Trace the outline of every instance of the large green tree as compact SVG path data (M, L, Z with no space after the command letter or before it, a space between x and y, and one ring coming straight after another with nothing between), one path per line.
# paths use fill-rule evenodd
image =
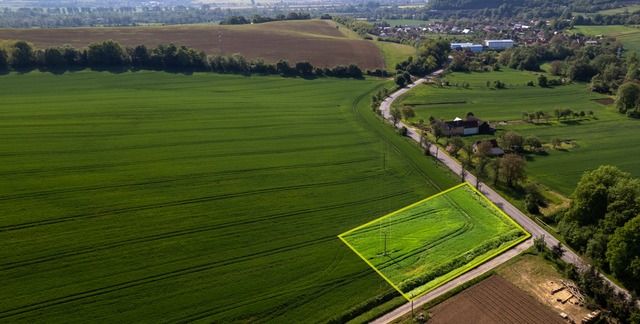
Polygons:
M25 41L20 40L15 42L13 46L12 57L12 61L13 67L18 69L23 68L33 67L35 64L35 50L32 44Z
M573 221L577 221L579 225L595 225L599 220L604 218L609 204L609 189L622 179L631 179L630 174L622 171L614 166L605 165L601 166L597 169L589 172L585 172L579 182L572 196L573 200L567 213L567 218Z
M614 274L620 278L631 277L636 278L640 278L640 215L628 222L622 227L617 230L612 237L607 249L606 255L609 260L610 269Z
M617 97L615 101L615 105L618 111L622 113L626 113L629 110L637 109L640 104L640 84L633 82L627 82L622 85L618 88Z
M9 55L7 51L4 48L0 47L0 71L4 71L9 69Z
M508 131L501 134L499 138L500 145L506 150L517 150L521 148L524 144L524 137L518 133L514 131Z
M506 185L512 187L517 181L526 179L525 167L526 165L526 160L522 157L517 154L505 154L500 161L500 175L503 179Z
M96 67L114 68L112 67L122 68L128 60L128 55L120 44L113 40L108 40L98 43L91 43L87 51L87 59L90 66Z

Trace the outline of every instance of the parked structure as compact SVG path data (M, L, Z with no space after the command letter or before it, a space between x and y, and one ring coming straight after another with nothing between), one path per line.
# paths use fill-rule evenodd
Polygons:
M505 49L513 47L514 43L514 41L509 39L506 39L502 40L485 40L485 44L484 45L488 48L494 50L498 50Z
M483 50L483 45L479 44L465 43L451 43L451 48L455 50L456 49L463 49L468 48L472 51L477 52L482 52Z

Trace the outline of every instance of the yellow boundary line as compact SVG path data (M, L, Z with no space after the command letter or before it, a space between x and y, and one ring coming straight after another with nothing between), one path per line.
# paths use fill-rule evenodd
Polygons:
M451 188L400 209L343 233L337 236L343 242L377 273L395 289L406 299L410 301L414 300L441 286L467 272L481 265L531 237L531 234L528 232L512 218L468 182L464 182ZM401 290L388 278L370 262L349 243L345 240L344 236L360 229L368 226L418 205L454 190L462 187L466 185L487 202L504 217L511 221L516 227L525 233L523 237L503 248L498 250L485 258L478 261L476 265L467 269L463 268L459 273L455 273L456 271L451 271L455 274L450 278L427 290L415 296L409 296Z

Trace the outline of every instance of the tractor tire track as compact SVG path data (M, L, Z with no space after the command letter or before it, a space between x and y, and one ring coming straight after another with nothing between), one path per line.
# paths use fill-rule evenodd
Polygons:
M221 267L274 255L327 242L335 239L335 236L331 235L309 242L304 242L285 246L265 251L258 252L214 262L210 262L195 266L185 268L170 272L158 274L90 290L34 303L11 309L0 311L0 319L6 319L18 315L65 304L88 298L95 297L152 283L176 278L181 276L193 274Z
M368 175L352 179L315 183L309 183L301 185L297 185L260 189L236 193L207 196L153 204L149 204L131 207L116 209L89 214L74 215L60 218L9 225L4 226L0 226L0 232L12 231L39 226L50 225L59 223L84 219L88 219L139 211L170 207L191 205L197 203L203 203L227 199L243 197L266 193L292 191L296 190L321 187L327 187L359 182L372 179L377 177L377 175Z
M247 225L313 213L315 212L328 211L370 203L371 198L361 200L326 206L319 208L310 208L293 212L280 213L261 217L256 219L234 221L218 224L163 233L133 238L116 242L106 243L82 249L75 249L30 259L5 263L0 265L0 271L4 271L18 268L62 259L89 253L93 253L130 245L147 243L160 240L201 233L216 230L237 226ZM398 196L410 193L410 190L394 194Z
M0 176L7 176L33 174L37 174L55 172L62 172L67 171L72 172L96 170L119 167L136 166L146 164L184 160L204 159L213 158L225 158L267 155L276 154L294 153L314 151L339 149L344 148L359 148L372 143L363 141L362 142L328 145L323 145L284 149L266 150L261 150L242 152L220 153L215 153L192 155L180 157L172 157L168 158L144 160L128 162L108 163L101 163L89 165L75 166L68 166L54 167L43 169L43 168L6 172L0 172Z
M152 185L186 181L187 180L200 179L204 177L214 177L241 174L264 171L290 170L299 169L307 169L319 167L347 165L370 161L372 159L366 158L361 158L333 163L312 163L292 165L267 167L259 168L236 170L231 170L218 172L194 174L189 176L183 176L178 178L134 183L113 185L80 187L63 189L61 190L49 190L26 193L3 196L0 196L0 201L48 196L60 194L64 194L80 192L122 188Z
M285 139L290 139L292 135L282 135L278 136L270 136L239 138L235 137L226 139L221 139L189 141L155 144L135 145L120 147L97 149L84 149L39 151L35 151L8 153L4 153L0 154L0 157L15 157L41 155L50 155L53 151L57 154L97 153L105 152L148 149L162 148L181 147L196 145L203 145L229 143L241 145L242 142L252 142L267 141ZM332 136L343 136L351 133L349 132L335 132L331 133L296 134L295 138L308 138Z

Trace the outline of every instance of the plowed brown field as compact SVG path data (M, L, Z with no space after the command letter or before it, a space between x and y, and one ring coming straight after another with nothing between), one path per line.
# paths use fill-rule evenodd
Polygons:
M561 317L500 276L494 275L440 304L432 310L430 324L449 323L518 323L522 324L527 323L535 324L540 323L564 323Z
M0 29L0 39L9 39L29 41L39 48L69 44L77 48L87 47L89 43L111 39L115 40L124 45L133 46L140 44L154 47L161 43L183 45L203 51L210 55L241 53L248 59L262 58L269 62L276 62L281 59L286 59L293 63L306 60L314 65L331 67L339 64L346 65L354 63L363 69L384 68L383 57L375 45L368 41L348 38L329 21L313 20L315 21L286 21L249 25L187 25L165 26L125 27L63 28L55 29Z

